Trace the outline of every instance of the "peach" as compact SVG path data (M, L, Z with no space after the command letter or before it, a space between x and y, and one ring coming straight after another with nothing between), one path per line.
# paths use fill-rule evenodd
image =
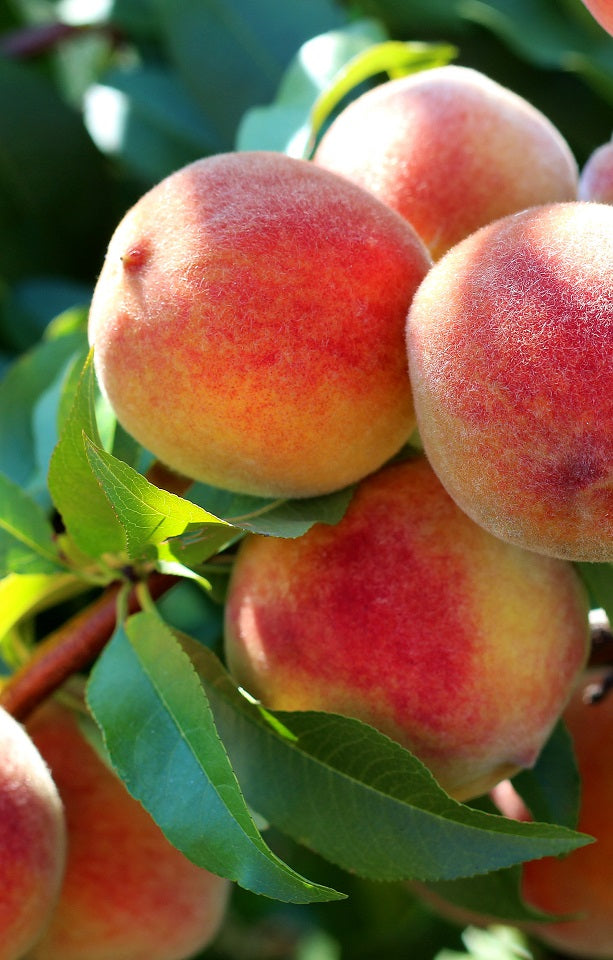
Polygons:
M585 6L591 13L594 18L609 34L613 35L613 0L583 0Z
M332 123L315 151L314 163L343 175L368 190L406 218L421 236L435 260L474 230L498 218L533 205L577 199L577 164L566 142L549 120L527 101L477 71L459 65L436 68L384 83L354 100Z
M444 486L464 511L495 535L525 548L571 560L613 561L613 206L577 202L534 208L490 224L457 245L430 271L413 302L407 325L409 363L418 422L425 451Z
M585 659L588 633L585 597L571 565L512 547L493 537L469 519L447 495L424 457L388 466L361 482L344 518L335 526L317 524L295 541L252 535L242 543L232 574L226 608L226 652L229 669L239 684L270 709L331 711L364 720L417 754L451 795L463 800L484 792L512 771L532 765L565 703Z
M573 852L563 859L549 857L523 864L522 893L527 902L539 909L557 915L572 916L576 919L535 926L531 928L538 937L561 952L583 958L610 958L613 954L613 916L612 909L613 873L613 770L610 751L613 738L613 696L605 697L600 703L586 704L582 699L583 685L574 694L563 716L572 736L582 781L582 791L578 830L595 837L596 842ZM529 819L529 814L509 784L505 783L494 795L501 812L514 819ZM592 669L585 676L586 682L594 682L602 676L602 670Z
M0 960L19 960L41 935L48 924L60 890L65 862L65 825L61 801L49 770L23 727L4 710L0 710Z
M580 200L590 201L602 203L613 204L613 140L600 146L591 154L580 173L578 196Z
M99 380L124 427L161 460L182 474L225 488L263 496L300 497L325 493L352 483L381 465L405 443L415 424L403 346L405 317L414 292L430 265L428 253L408 223L365 191L314 165L279 154L259 152L212 156L181 169L153 188L129 211L114 234L92 301L89 330Z
M182 960L201 950L216 934L224 913L229 887L228 882L195 865L168 842L158 827L86 740L73 713L57 703L49 702L35 712L27 725L33 739L49 764L65 805L68 833L68 851L66 872L60 898L49 928L27 960Z

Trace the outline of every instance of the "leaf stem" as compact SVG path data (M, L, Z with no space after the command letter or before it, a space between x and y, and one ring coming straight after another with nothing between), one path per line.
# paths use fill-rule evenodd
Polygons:
M38 645L31 659L11 677L0 693L0 705L22 723L36 707L66 681L68 677L88 667L101 651L112 635L117 621L117 604L125 584L117 582L108 587L98 598L52 633ZM154 573L148 578L147 586L150 597L156 599L168 591L181 578ZM133 586L127 598L127 613L131 614L142 608L137 589Z

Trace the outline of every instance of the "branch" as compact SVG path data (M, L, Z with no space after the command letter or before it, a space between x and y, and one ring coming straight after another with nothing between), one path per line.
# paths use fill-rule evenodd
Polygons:
M88 667L102 650L112 635L117 622L117 597L122 584L114 583L106 589L100 597L65 623L40 643L30 661L12 676L0 694L0 705L14 717L23 722L38 705L63 684L69 676ZM150 595L156 600L178 582L180 578L154 573L148 578L147 585ZM130 615L141 609L135 587L128 597L127 611Z

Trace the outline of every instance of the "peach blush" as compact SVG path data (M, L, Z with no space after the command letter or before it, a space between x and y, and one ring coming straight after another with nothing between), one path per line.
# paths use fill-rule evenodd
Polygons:
M47 927L60 892L65 860L66 834L62 804L49 770L23 727L4 710L0 710L0 960L20 960L39 938Z
M416 288L431 264L426 249L408 224L365 191L309 163L276 153L221 154L192 164L159 183L128 212L112 238L91 305L89 329L99 381L123 426L167 465L185 475L224 488L263 496L304 497L340 489L379 467L403 445L416 425L403 345L406 314Z
M424 458L386 468L362 482L343 520L336 526L317 525L297 541L251 536L241 546L231 579L226 610L226 650L229 667L237 682L271 709L332 711L362 719L403 744L427 764L447 791L461 800L478 795L519 767L531 766L568 698L587 651L587 611L583 591L570 565L515 548L488 534L454 505Z
M410 372L421 437L428 457L443 484L462 509L496 536L523 547L562 558L599 562L613 560L613 221L613 206L577 202L534 208L487 225L450 251L425 278L408 316L407 337Z
M551 122L527 101L474 69L446 65L385 83L354 100L333 122L316 149L314 163L343 175L368 190L407 219L422 238L435 260L474 230L498 218L533 205L577 199L577 164L567 143Z

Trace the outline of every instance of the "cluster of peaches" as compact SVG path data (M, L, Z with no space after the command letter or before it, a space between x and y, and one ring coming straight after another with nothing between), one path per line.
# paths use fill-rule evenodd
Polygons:
M318 524L295 540L249 535L235 559L226 606L226 658L236 682L271 709L325 709L364 720L410 749L458 801L480 796L534 761L565 709L585 778L581 827L599 842L559 861L528 864L525 896L538 908L566 915L587 909L588 918L543 926L539 932L558 948L597 957L613 957L613 921L607 897L613 885L613 821L608 812L613 783L605 746L613 733L612 702L588 708L580 702L589 645L588 602L572 561L613 562L613 144L602 147L581 173L561 133L532 105L474 70L450 65L382 84L354 101L330 124L310 162L268 152L221 154L193 163L156 185L127 214L114 234L92 301L89 330L99 382L123 427L172 470L208 484L266 498L315 498L355 484L348 511L337 525ZM12 782L24 778L19 808L32 811L31 829L46 840L23 875L38 878L37 892L15 891L27 920L15 920L12 943L0 946L0 960L181 960L206 945L220 921L228 886L174 852L87 743L66 709L53 703L35 714L27 729L52 771L62 802L44 765L20 745ZM116 898L96 920L88 900L110 867L109 843L125 848L130 834L147 852L122 858ZM181 923L163 927L164 886L185 892ZM120 927L124 882L131 884L129 925ZM79 850L79 819L95 825ZM64 848L64 819L69 835L67 866L53 852ZM117 837L103 835L117 812ZM28 737L8 718L15 728L5 742ZM140 917L134 915L136 890L142 894Z

